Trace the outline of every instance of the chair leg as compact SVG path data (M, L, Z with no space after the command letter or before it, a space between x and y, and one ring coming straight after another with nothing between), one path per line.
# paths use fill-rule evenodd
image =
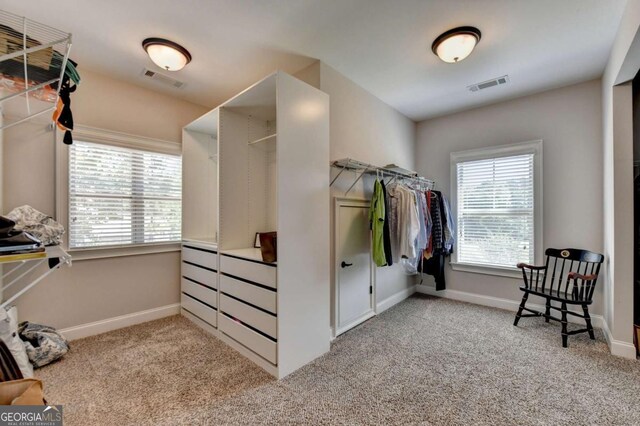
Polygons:
M565 349L568 345L567 342L568 338L567 329L567 306L565 302L562 302L561 310L562 316L561 320L562 326L562 338L563 346Z
M514 326L517 326L522 314L522 312L526 304L526 302L528 298L529 293L525 292L524 294L520 305L514 321Z
M591 320L588 310L588 306L586 305L582 305L583 310L586 323L589 335L591 339L591 340L595 340L595 337Z
M545 322L549 323L550 320L549 320L551 308L551 300L547 298L546 303L545 318Z

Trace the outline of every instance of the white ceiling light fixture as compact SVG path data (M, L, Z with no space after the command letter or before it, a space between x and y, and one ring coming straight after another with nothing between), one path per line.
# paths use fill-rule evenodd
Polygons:
M142 46L154 63L163 69L170 71L178 71L185 67L192 59L191 54L182 46L172 41L160 38L147 38L142 42Z
M452 29L442 34L435 39L432 45L432 52L436 55L443 61L449 63L456 63L463 60L470 55L481 38L481 32L477 28L469 26L464 26Z

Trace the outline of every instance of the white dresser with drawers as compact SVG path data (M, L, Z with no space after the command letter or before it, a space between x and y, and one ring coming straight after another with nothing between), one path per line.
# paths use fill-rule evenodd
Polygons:
M219 330L226 336L275 366L277 361L277 265L273 263L266 263L261 261L259 249L226 250L220 254L220 269Z
M219 304L218 297L218 253L217 244L194 240L184 240L182 246L181 279L181 313L205 329L216 329L218 324L218 317L217 312Z

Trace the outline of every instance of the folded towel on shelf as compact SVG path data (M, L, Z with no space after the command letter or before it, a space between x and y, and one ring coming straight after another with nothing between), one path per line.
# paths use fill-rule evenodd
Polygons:
M51 217L39 211L28 205L25 205L14 209L5 216L15 222L15 229L24 231L39 239L45 246L61 244L65 228Z

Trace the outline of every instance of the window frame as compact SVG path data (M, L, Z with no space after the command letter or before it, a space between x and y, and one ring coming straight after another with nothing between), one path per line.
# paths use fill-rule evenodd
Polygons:
M63 248L71 254L74 260L96 259L180 251L181 242L146 243L104 247L94 247L69 249L69 147L62 142L65 133L56 128L55 145L56 166L55 199L57 221L65 227L65 236L63 236ZM97 128L76 125L73 134L75 140L138 150L182 156L181 143L128 134Z
M452 213L457 220L458 213L457 209L458 199L457 164L469 161L500 158L520 155L533 154L534 184L534 263L538 265L542 264L544 247L543 242L543 140L535 140L519 143L467 150L450 153L450 165L451 207ZM473 264L458 262L457 256L459 240L456 235L454 251L451 257L450 264L453 270L467 272L516 278L522 278L522 272L515 267L509 268L497 266Z

